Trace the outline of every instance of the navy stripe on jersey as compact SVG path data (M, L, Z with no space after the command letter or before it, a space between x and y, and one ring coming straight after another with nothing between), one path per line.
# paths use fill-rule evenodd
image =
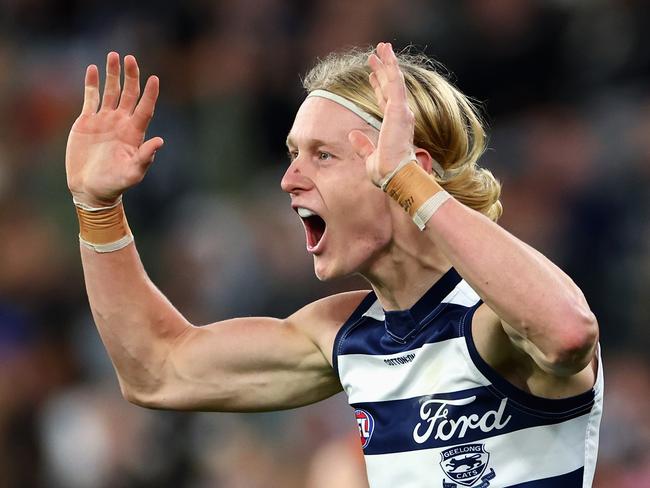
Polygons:
M455 325L443 331L437 331L429 327L439 325L433 321L444 310L447 314L441 324L448 324L451 317L456 325L467 308L440 302L463 280L454 268L450 268L409 310L385 312L385 321L379 321L363 315L377 299L374 292L369 293L338 332L335 338L333 348L333 366L338 377L338 354L392 354L419 347L428 342L435 342L455 337L460 337L459 327ZM361 333L352 333L360 326L364 327ZM424 337L418 337L424 329L429 329Z
M572 472L558 476L537 480L527 482L509 486L508 488L574 488L581 487L583 482L584 468L580 468Z
M479 302L474 307L470 308L462 319L460 325L461 332L465 337L470 356L477 369L492 383L492 387L502 395L507 396L523 410L531 409L538 412L556 412L573 408L579 408L586 405L592 406L596 392L592 388L583 393L571 397L560 399L549 399L536 396L524 391L507 381L482 358L477 350L472 333L472 319L476 310L483 302Z
M362 402L353 404L353 408L365 410L371 414L375 422L372 439L363 451L367 455L393 453L432 448L441 448L452 444L472 442L532 427L557 424L589 413L593 402L562 412L540 414L539 412L523 411L504 397L495 394L491 387L487 386L449 393L422 396L408 399L374 402ZM421 412L426 410L426 420L422 419ZM417 443L414 438L417 435L422 441Z
M386 355L398 353L419 348L428 343L433 343L455 338L462 336L459 325L460 320L467 311L467 307L449 303L445 303L436 308L436 313L426 318L405 342L399 342L386 332L384 323L368 317L362 317L362 323L353 329L349 329L346 334L341 334L338 346L335 350L335 354L353 354ZM444 318L439 315L444 311Z

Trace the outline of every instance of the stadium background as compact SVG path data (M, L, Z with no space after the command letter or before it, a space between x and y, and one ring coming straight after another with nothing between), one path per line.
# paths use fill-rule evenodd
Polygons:
M486 102L492 147L482 160L504 182L502 225L552 258L576 279L600 320L607 389L596 487L650 487L650 298L650 4L641 0L446 0L372 1L193 0L185 2L68 0L0 0L0 487L225 487L229 488L363 486L354 480L361 466L352 414L341 395L316 406L289 412L249 415L158 412L135 408L122 400L110 365L90 319L78 256L75 215L65 184L63 159L68 130L81 107L83 68L91 62L101 66L109 49L137 55L143 72L161 77L161 97L149 134L164 136L166 144L144 182L125 196L128 215L146 267L156 283L191 321L202 323L242 314L285 315L311 300L361 283L353 280L323 285L314 278L301 227L278 184L286 164L284 139L302 95L298 78L317 57L344 47L391 40L397 48L413 42L447 65L463 91Z

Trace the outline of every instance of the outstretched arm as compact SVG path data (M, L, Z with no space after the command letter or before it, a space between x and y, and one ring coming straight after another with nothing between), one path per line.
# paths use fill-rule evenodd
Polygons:
M331 343L337 328L362 298L358 293L332 297L310 305L286 319L256 318L235 319L203 327L194 327L178 312L149 279L142 265L134 244L130 243L115 252L100 252L81 245L81 255L87 291L94 319L117 373L124 396L135 403L158 408L221 410L261 410L287 408L316 401L337 392L340 388L321 346ZM133 55L124 58L124 88L120 88L120 61L117 53L108 53L105 89L100 103L99 78L96 65L88 67L85 79L85 94L83 108L70 133L66 154L66 167L68 186L76 202L85 208L109 207L115 204L126 190L141 181L163 141L158 136L144 142L144 134L153 115L160 81L154 76L149 78L141 98L138 65Z
M581 291L569 277L543 255L521 241L484 216L452 199L447 199L429 219L423 231L481 297L489 309L479 314L489 328L492 321L500 323L496 334L507 334L509 345L531 357L542 371L556 376L570 376L582 371L593 359L598 334L597 323ZM366 159L368 174L378 187L413 150L414 116L408 105L404 78L390 44L380 43L369 61L372 71L370 80L385 116L377 145L361 132L355 131L349 137L359 155ZM419 159L431 158L425 151L418 150ZM499 342L488 337L487 342L494 344Z

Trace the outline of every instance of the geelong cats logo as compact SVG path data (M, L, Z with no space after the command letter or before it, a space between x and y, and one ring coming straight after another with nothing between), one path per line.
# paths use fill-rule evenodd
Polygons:
M441 452L441 458L440 465L448 478L455 482L465 486L471 486L478 481L485 470L489 461L489 454L484 448L484 444L468 444L447 449ZM481 486L489 486L489 481L495 477L494 470L491 470L488 474L481 479ZM456 487L455 483L443 483L443 486Z

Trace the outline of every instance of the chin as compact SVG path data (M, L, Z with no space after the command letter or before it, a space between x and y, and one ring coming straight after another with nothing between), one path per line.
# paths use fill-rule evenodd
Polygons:
M313 259L314 271L317 278L323 282L338 278L342 278L358 274L364 275L363 271L371 268L376 261L378 256L385 250L388 244L388 239L383 236L381 238L367 239L358 239L350 238L346 246L342 249L331 246L324 252L318 255L313 255Z
M328 262L321 257L314 256L314 271L316 276L319 281L325 282L334 279L346 276L352 273L344 272L340 267L330 261Z
M362 269L365 262L361 261L355 266L356 259L348 254L342 263L341 260L329 259L322 255L320 256L314 256L314 272L318 280L324 282L339 278L343 278L357 274Z
M325 269L321 269L317 266L315 266L314 269L315 275L318 280L322 282L326 282L336 278L340 276L339 274L335 273L333 273L329 270Z

